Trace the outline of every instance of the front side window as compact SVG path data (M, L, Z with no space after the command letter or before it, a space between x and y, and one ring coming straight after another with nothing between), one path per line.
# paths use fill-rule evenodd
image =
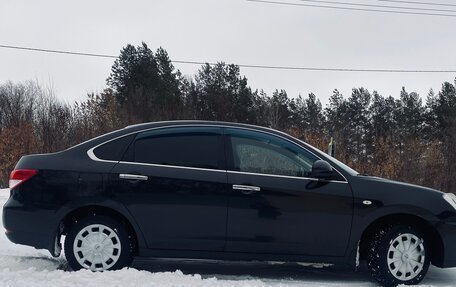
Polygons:
M223 165L223 148L221 140L220 129L216 128L190 127L184 127L182 128L170 128L145 132L138 134L132 147L130 147L128 157L132 158L135 162L142 163L189 167L213 169L222 169Z
M299 177L310 177L313 163L318 159L316 156L297 146L281 138L263 133L245 130L227 129L227 133L229 137L230 147L232 158L230 169L237 171L265 174L279 175Z

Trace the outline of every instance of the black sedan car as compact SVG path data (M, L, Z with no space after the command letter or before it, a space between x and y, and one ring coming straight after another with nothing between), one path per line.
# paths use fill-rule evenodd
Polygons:
M356 268L360 259L365 260L374 278L384 285L415 284L422 280L431 263L439 267L456 267L456 196L423 187L362 175L312 146L281 132L266 128L236 123L200 121L170 121L134 125L93 139L58 153L23 156L10 176L10 197L3 209L3 222L7 236L12 242L49 250L55 256L59 256L61 249L61 236L65 235L64 249L69 264L75 270L84 268L96 271L118 269L129 265L134 258L180 258L301 262L323 263Z

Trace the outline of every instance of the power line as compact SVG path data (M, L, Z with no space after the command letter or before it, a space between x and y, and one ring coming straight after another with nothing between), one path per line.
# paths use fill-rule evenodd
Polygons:
M95 57L112 58L117 58L116 56L103 54L95 54L91 53L75 52L70 51L54 50L37 48L27 47L16 46L4 45L0 45L0 48L13 49L23 50L41 52L53 53L64 54L72 55L87 56Z
M390 9L409 10L424 11L445 12L456 13L456 10L441 9L425 8L413 7L395 6L387 5L365 4L356 3L342 2L337 1L317 0L298 0L296 1L307 2L319 3L328 4L334 4L351 6L364 7L385 8Z
M252 65L254 64L234 64L242 68L270 69L281 70L293 70L316 71L345 72L365 72L388 73L456 73L456 70L426 70L412 69L414 70L406 69L369 69L347 68L332 68L310 67L286 66ZM99 54L79 52L58 50L37 48L18 46L4 45L0 45L0 48L22 50L28 51L52 53L68 55L87 56L93 57L108 58L118 58L117 56L105 54ZM211 62L189 61L177 60L173 60L172 63L187 64L205 65L207 64L211 65L215 65L218 63Z
M332 9L347 10L358 11L371 12L390 13L399 14L420 15L431 16L452 17L456 17L456 15L452 14L429 13L405 11L382 10L377 9L355 8L335 6L322 5L310 4L294 3L286 2L282 2L263 0L246 0L246 1L280 5L297 6L311 7L322 8Z
M0 45L0 48L13 49L40 52L53 53L70 55L87 56L93 57L110 58L118 58L117 56L105 54L100 54L88 53L80 52L68 51L58 50L46 49L38 48L26 47L18 46L4 45ZM206 64L205 62L189 61L171 61L176 63L191 64ZM216 63L210 63L209 64L213 65Z
M456 7L456 4L438 3L427 2L411 1L392 0L377 0L380 1L386 2L403 3L412 4L427 5L444 6L452 7Z

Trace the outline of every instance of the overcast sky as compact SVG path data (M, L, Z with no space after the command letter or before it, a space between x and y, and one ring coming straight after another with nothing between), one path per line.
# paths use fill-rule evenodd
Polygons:
M50 0L31 1L17 0L0 0L0 44L117 55L122 47L129 43L138 45L144 40L153 51L160 46L165 48L173 60L203 61L266 65L382 69L431 69L456 70L456 17L439 17L377 13L279 5L249 2L242 0L186 0L112 1L84 0L72 1ZM416 74L354 73L266 70L246 68L240 70L249 80L250 86L255 89L263 89L269 94L276 89L284 89L293 97L314 92L325 104L335 88L348 97L352 88L362 86L386 96L391 95L397 97L402 86L425 97L431 87L438 90L444 81L453 82L456 74ZM57 96L70 102L84 98L88 92L97 92L105 87L113 59L108 59L0 49L0 83L10 80L14 82L37 79L41 84L53 87ZM184 74L194 74L200 66L195 65L175 64ZM386 5L388 3L375 0L338 0L344 2ZM427 0L436 2L454 4L453 0ZM429 8L452 9L451 7L421 6ZM303 3L295 0L288 2Z

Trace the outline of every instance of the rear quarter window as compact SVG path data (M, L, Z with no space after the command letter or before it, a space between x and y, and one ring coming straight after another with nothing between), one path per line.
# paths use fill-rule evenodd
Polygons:
M104 160L120 161L125 151L133 140L136 135L134 134L132 135L126 136L106 143L94 149L93 154L98 158Z

